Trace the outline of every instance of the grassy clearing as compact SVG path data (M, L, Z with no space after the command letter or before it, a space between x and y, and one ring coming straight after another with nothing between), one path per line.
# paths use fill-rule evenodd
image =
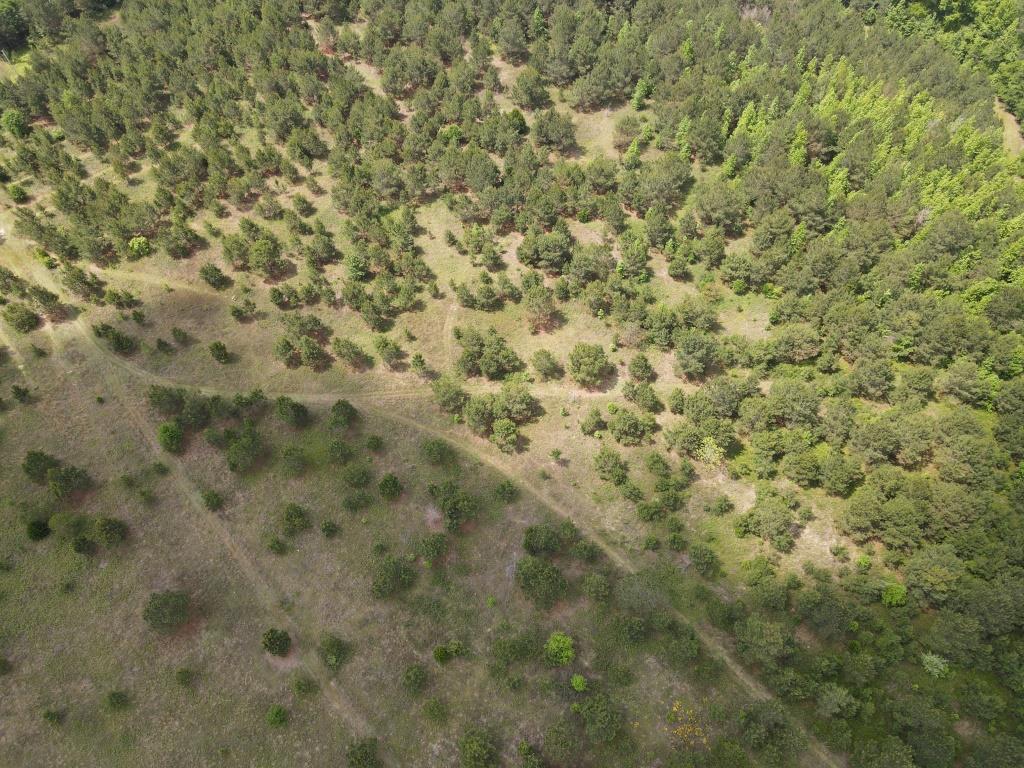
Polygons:
M577 142L588 157L603 155L610 158L617 158L620 154L613 144L616 123L620 118L628 114L637 114L631 106L627 105L613 109L605 109L589 113L581 113L570 110L567 106L561 105L561 109L571 115L576 129Z
M0 79L14 81L29 68L29 54L28 50L21 50L0 58Z

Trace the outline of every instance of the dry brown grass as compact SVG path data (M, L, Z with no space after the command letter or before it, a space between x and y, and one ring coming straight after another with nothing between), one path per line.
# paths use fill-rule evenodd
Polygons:
M994 107L996 113L1003 127L1003 146L1011 156L1015 157L1019 156L1024 149L1024 135L1022 135L1021 128L1019 123L1015 116L1011 113L997 100Z

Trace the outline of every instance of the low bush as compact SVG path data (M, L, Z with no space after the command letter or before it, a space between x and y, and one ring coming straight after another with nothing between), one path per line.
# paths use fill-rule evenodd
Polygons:
M162 633L170 633L178 629L188 621L190 606L190 599L187 593L175 589L151 593L143 612L143 618L152 629Z
M281 705L272 705L268 710L266 716L266 721L269 726L274 727L283 727L288 724L289 714L287 709Z
M352 653L351 645L338 636L328 633L323 636L318 647L318 654L321 660L328 669L334 672L338 671L349 659Z
M263 633L262 640L262 647L270 654L282 657L287 656L291 648L292 641L288 632L282 629L270 628Z
M421 693L426 687L428 680L428 674L426 668L422 665L417 663L407 667L403 673L402 680L402 685L405 690L414 695Z

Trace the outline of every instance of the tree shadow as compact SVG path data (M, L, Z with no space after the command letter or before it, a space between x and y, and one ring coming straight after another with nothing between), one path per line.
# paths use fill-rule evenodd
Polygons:
M592 392L608 392L616 387L620 379L620 375L617 367L613 367L595 386L584 386L585 389Z
M566 316L562 310L556 309L545 322L531 325L530 331L532 335L538 335L544 333L551 333L565 326L567 322Z
M263 282L267 285L275 285L284 282L298 274L298 270L296 265L291 259L282 257L280 268L271 273L264 276Z

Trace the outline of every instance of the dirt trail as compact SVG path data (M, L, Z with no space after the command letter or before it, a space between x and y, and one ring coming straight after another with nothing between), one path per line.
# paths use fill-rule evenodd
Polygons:
M1024 135L1022 135L1021 127L1015 116L1007 110L1005 106L996 99L994 107L995 111L1002 124L1003 130L1003 147L1013 157L1019 156L1024 150Z

